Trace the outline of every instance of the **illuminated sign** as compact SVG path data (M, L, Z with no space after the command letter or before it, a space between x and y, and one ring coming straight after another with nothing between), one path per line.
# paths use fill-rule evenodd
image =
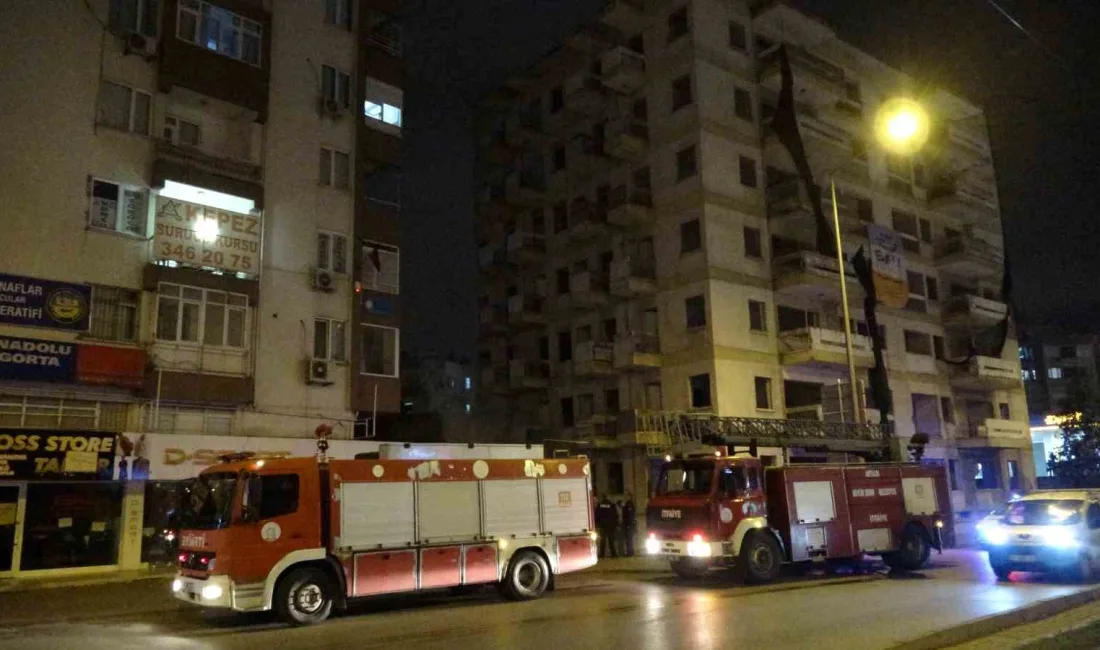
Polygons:
M116 435L86 432L40 433L16 429L0 429L0 478L25 479L69 476L83 478L111 478L114 464Z
M0 323L19 325L83 331L88 329L91 297L91 287L87 285L63 283L27 277L0 274Z
M1044 420L1044 424L1050 426L1059 426L1079 422L1082 416L1081 412L1077 412L1070 414L1053 414L1045 416Z
M238 213L168 197L162 194L156 199L154 242L154 256L159 260L170 260L184 265L211 268L237 273L256 275L260 267L260 246L262 223L259 215Z

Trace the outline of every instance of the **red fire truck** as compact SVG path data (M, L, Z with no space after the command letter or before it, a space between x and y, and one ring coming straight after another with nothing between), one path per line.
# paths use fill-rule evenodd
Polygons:
M879 554L889 566L914 570L926 564L931 548L943 548L944 529L952 521L947 477L943 468L899 463L828 465L795 465L763 469L757 458L724 456L717 454L670 460L663 465L656 490L648 505L646 550L649 555L666 557L678 576L697 579L713 568L734 566L747 582L767 582L777 577L783 563L859 557L864 554Z
M191 489L180 539L179 572L171 587L177 598L199 605L245 611L274 610L287 622L300 625L320 622L355 597L494 583L511 599L533 599L553 588L555 575L592 566L597 562L588 462L584 460L468 459L397 460L367 459L327 461L310 458L263 459L240 454L202 472Z

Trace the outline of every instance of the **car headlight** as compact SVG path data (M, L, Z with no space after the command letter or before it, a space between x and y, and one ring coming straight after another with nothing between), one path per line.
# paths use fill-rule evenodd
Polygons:
M203 587L201 591L202 598L206 600L215 600L221 597L223 592L221 586L212 584Z
M655 536L651 534L645 541L645 549L647 554L657 554L660 552L661 546L660 542Z
M1080 543L1071 529L1063 527L1049 527L1042 530L1041 537L1046 544L1053 547L1062 548L1072 548L1077 547Z
M689 556L696 557L709 557L711 554L711 546L703 539L701 535L695 535L691 541L687 544L687 552Z
M990 544L996 546L1004 545L1008 539L1008 532L998 523L991 523L991 524L979 527L979 531L982 537Z
M183 584L182 580L178 579L173 580L171 587L173 593L179 593L183 588Z

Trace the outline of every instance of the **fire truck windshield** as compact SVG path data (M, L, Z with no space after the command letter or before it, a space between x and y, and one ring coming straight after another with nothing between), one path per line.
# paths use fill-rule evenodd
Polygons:
M715 466L712 462L702 461L674 461L665 465L661 473L657 488L657 494L662 496L675 495L706 495L710 493L712 485Z
M238 477L236 473L215 473L202 475L192 483L185 498L182 510L181 522L184 528L197 529L216 529L226 527L230 522L233 500Z

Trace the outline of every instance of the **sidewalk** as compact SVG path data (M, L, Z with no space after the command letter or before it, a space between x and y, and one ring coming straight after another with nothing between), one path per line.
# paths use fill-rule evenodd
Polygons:
M152 567L145 569L73 576L41 578L14 578L0 579L0 593L11 593L46 589L80 587L96 585L125 583L156 579L166 579L173 575L176 571L175 567Z
M1100 632L1096 629L1100 621L1100 602L1094 602L1089 604L1062 612L1040 621L1011 627L1001 632L956 646L952 646L950 650L1010 650L1018 648L1026 650L1054 650L1086 648L1096 648L1100 638Z

